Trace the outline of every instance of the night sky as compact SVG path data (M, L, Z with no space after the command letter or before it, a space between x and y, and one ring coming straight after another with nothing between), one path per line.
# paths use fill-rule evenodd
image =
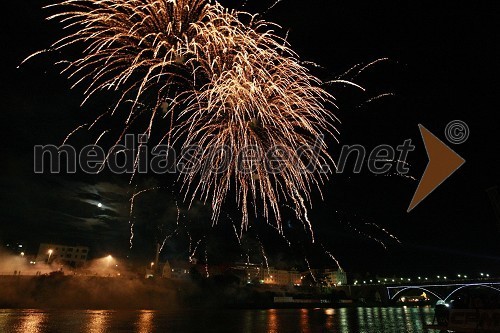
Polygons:
M459 271L471 274L481 271L500 272L500 222L496 220L485 189L499 185L498 103L495 95L498 91L498 39L494 32L499 17L492 1L426 3L419 1L372 1L370 5L359 1L283 0L265 15L266 19L277 22L283 27L282 36L289 30L289 41L301 58L319 63L325 69L313 69L322 80L333 79L358 63L367 63L380 58L389 58L356 77L356 82L366 88L366 94L349 87L335 86L330 90L338 98L339 138L341 144L362 144L370 148L382 144L398 145L411 138L418 149L410 155L411 175L420 180L428 160L417 126L422 124L446 143L443 130L450 121L460 118L470 126L471 136L467 143L451 147L468 162L411 213L405 213L419 182L394 175L373 177L366 169L358 175L347 172L333 177L324 187L324 202L315 194L310 216L325 248L332 252L349 272L392 274L428 272L434 274ZM104 174L98 176L72 175L35 175L33 171L33 145L61 144L68 133L81 124L94 119L114 102L110 96L100 96L81 109L82 88L70 89L71 84L53 65L53 55L40 56L18 69L18 65L33 52L47 47L62 35L58 23L45 21L41 7L51 1L22 0L3 5L1 62L2 66L0 123L2 136L0 185L0 243L23 242L34 252L40 242L75 243L89 245L96 257L110 252L139 259L150 260L160 221L171 221L176 212L170 177L144 177L129 186L129 177ZM285 230L296 242L294 250L288 250L272 230L258 219L253 222L273 261L299 266L306 252L314 265L332 265L328 257L310 244L310 237L302 232L297 221L287 221ZM213 257L222 262L238 256L239 252L226 244L233 235L229 221L224 216L210 242ZM138 201L136 247L129 251L129 199L135 189L163 185L167 190L148 194ZM190 221L202 225L209 224L209 213L206 208L196 206L193 212L186 213ZM95 142L96 134L82 131L70 142L78 146ZM181 239L169 244L163 254L164 259L182 255ZM259 5L248 6L247 11L264 11L273 2L261 1ZM224 215L239 219L237 209L228 204ZM400 238L400 244L378 230L372 222ZM336 158L341 146L332 142L330 153ZM385 93L394 95L367 103L370 98ZM386 249L366 235L383 239Z

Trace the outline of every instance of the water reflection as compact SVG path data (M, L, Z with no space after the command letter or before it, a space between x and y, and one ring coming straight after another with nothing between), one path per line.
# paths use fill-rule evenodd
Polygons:
M271 309L267 311L267 324L268 322L267 328L267 332L271 333L278 332L279 332L279 325L278 321L277 310L275 309Z
M308 333L310 332L309 319L309 310L307 309L301 309L300 312L300 324L301 332L304 333Z
M333 309L325 309L324 312L327 317L326 319L325 328L328 330L333 330L334 326L334 320L333 316L335 315L335 310Z
M152 311L141 311L139 315L139 319L137 324L138 328L137 332L140 333L149 333L154 332L154 324L153 326L154 312Z
M39 333L43 332L42 327L47 316L44 312L30 311L29 315L21 317L17 332L22 333L27 333L25 332L34 333Z
M300 332L304 333L321 332L348 333L370 333L374 332L395 333L424 333L423 322L433 322L433 308L424 308L353 308L331 309L290 309L258 310L194 310L180 309L169 311L69 311L54 310L50 311L20 310L0 310L0 333L64 333L68 332L111 333L197 332L210 333L228 332L289 333Z
M88 317L88 323L87 327L86 332L93 333L102 333L106 332L107 324L107 311L90 311Z

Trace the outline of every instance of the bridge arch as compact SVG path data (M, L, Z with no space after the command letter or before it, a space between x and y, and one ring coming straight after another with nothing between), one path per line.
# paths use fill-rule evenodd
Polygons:
M425 292L433 295L439 299L439 300L443 300L441 296L440 296L436 293L429 290L428 289L416 286L411 286L413 287L407 287L400 290L393 295L390 299L393 300L401 293L407 290L415 289L417 290L421 290Z
M500 293L500 289L496 288L486 284L473 284L471 285L464 285L457 288L448 295L444 300L446 302L448 302L449 298L454 294L460 290L465 288L472 287L482 287L491 289L496 291Z

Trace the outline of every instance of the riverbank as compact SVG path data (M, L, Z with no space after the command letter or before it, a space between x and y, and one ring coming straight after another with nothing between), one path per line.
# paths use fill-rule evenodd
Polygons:
M6 276L0 277L0 308L39 308L90 309L167 309L179 303L177 287L168 281L159 281L140 279L89 277L78 277L53 275L33 277L29 276Z
M373 301L359 301L347 299L341 292L318 293L306 288L289 291L285 291L267 286L240 285L234 278L221 276L197 281L175 281L167 279L145 279L134 277L67 276L60 274L52 274L39 276L0 276L0 308L35 309L129 309L167 310L173 308L219 308L242 309L272 309L382 307L389 305Z

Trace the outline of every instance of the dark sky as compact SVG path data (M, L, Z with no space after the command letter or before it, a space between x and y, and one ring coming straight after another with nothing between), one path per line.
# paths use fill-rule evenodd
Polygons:
M398 176L376 177L367 172L334 176L324 187L324 202L316 195L311 217L324 246L338 257L346 269L353 272L420 273L500 271L500 223L496 220L485 190L499 183L498 105L494 94L498 92L498 41L494 27L498 20L498 11L492 1L426 3L419 1L373 1L368 4L358 1L284 0L265 15L266 19L279 23L289 34L289 40L302 59L313 61L324 67L316 73L324 80L332 79L358 63L368 63L379 58L390 58L356 77L356 82L367 89L365 95L346 87L334 87L331 92L338 96L341 144L361 144L371 147L381 144L398 145L411 138L418 149L410 154L411 174L419 180L428 162L417 125L422 124L444 141L445 126L454 119L464 120L470 127L471 137L465 144L451 147L468 162L410 214L405 213L418 182ZM69 132L102 113L102 109L114 103L104 97L80 109L82 89L69 90L70 84L52 64L50 56L42 56L17 69L22 60L33 52L47 47L62 34L56 23L44 21L41 6L49 1L23 0L3 5L1 62L2 68L1 92L3 105L0 120L2 137L0 242L24 241L36 250L38 242L71 242L91 245L96 256L109 252L149 258L158 220L171 219L175 198L170 194L169 179L145 178L129 186L127 177L104 175L94 177L79 175L42 176L33 174L33 145L60 144ZM274 260L301 261L305 252L316 265L327 264L329 259L318 251L319 245L310 246L307 235L297 236L296 223L290 220L288 232L298 243L293 251L279 245L278 238L257 219L255 228ZM139 202L137 248L128 251L128 202L135 189L158 184L169 189L162 193L149 194ZM225 239L232 236L232 228L227 219L222 219L219 234L212 236L210 246L217 257L224 261ZM170 244L164 256L173 256L183 252L180 240ZM77 136L75 144L94 143L95 133L84 133ZM248 7L249 11L264 11L272 1L263 1ZM401 245L377 229L372 223L388 230L402 241ZM384 92L395 95L368 103L363 102ZM208 214L195 213L190 221L207 219ZM386 249L366 235L381 238L386 245ZM337 157L340 146L332 143L331 153ZM238 218L235 208L227 207L228 215ZM231 249L227 258L235 257Z

